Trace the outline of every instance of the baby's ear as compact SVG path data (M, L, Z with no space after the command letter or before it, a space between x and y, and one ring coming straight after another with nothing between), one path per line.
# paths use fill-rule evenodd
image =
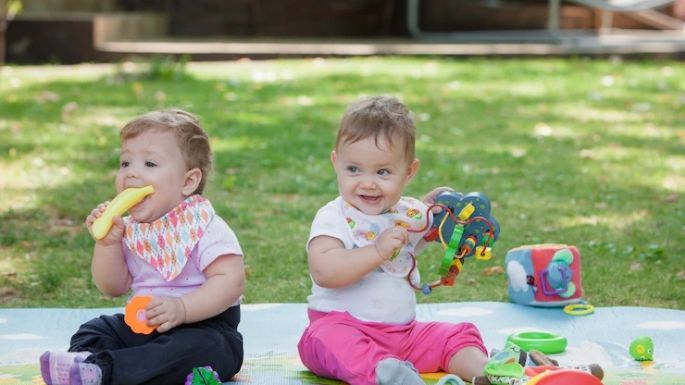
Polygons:
M188 196L194 193L200 183L202 179L202 172L199 168L195 168L186 172L184 184L182 192L184 196Z
M407 171L407 182L408 182L415 176L418 171L420 167L420 163L419 159L414 159L410 164Z

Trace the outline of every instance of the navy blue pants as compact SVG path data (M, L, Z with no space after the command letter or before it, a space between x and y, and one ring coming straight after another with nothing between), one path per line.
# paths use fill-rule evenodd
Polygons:
M103 385L172 384L183 384L187 376L194 367L211 366L219 375L222 381L228 381L240 370L243 360L243 345L242 336L237 329L240 319L240 305L230 308L215 317L197 323L181 325L164 333L153 332L147 335L133 333L123 320L123 314L104 315L87 322L72 336L69 351L88 351L92 353L84 362L97 364L102 370Z

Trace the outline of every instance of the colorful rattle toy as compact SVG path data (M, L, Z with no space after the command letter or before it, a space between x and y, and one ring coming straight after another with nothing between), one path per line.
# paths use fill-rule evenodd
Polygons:
M631 343L629 347L629 352L632 358L637 361L653 361L654 346L653 342L651 338L647 336L642 336L634 339Z
M105 237L110 230L112 225L112 221L113 217L122 215L132 207L154 192L153 186L149 185L148 186L139 188L128 188L120 192L107 206L105 210L99 218L92 224L91 230L95 239L99 240Z
M153 298L152 296L134 296L125 307L124 322L130 327L133 332L140 334L150 334L155 330L155 326L151 326L147 324L147 318L145 312L148 305Z
M474 256L478 259L486 260L491 258L491 247L498 238L500 228L498 223L490 213L491 205L489 199L481 193L474 192L464 195L458 192L446 191L436 196L436 203L429 207L429 211L434 207L442 207L443 211L435 215L432 227L423 238L428 241L439 241L445 248L445 253L439 269L440 279L430 284L423 284L420 288L414 287L426 294L430 294L433 288L441 285L452 286L457 276L463 268L464 258Z

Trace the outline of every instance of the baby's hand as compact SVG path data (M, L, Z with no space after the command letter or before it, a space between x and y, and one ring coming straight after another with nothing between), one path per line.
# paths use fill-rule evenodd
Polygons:
M379 235L374 245L381 259L385 261L391 259L396 253L399 250L409 242L409 238L407 230L404 228L396 225L395 227L388 229Z
M124 228L123 220L119 215L112 218L112 227L106 236L99 240L96 239L96 242L104 246L108 246L120 243L123 236ZM91 212L87 217L85 223L92 236L92 228L93 224L103 213L110 202L108 201L100 204L95 208Z
M436 203L436 199L439 194L446 191L455 191L450 187L442 186L434 189L423 197L421 199L426 205L430 206ZM440 213L444 208L437 206L433 207L431 211L435 214Z
M185 313L185 306L182 299L179 297L155 297L150 303L146 310L146 315L149 325L158 325L156 329L159 333L163 333L175 327L185 323L186 314Z

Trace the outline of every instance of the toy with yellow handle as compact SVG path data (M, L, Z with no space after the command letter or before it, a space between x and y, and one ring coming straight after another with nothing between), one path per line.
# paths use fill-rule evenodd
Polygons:
M446 248L438 272L441 276L440 280L414 288L421 291L425 294L430 294L433 288L441 285L452 286L458 274L462 271L465 258L475 255L476 259L486 260L492 258L491 247L498 238L500 228L498 223L491 214L491 202L484 194L477 192L472 192L465 195L455 191L444 191L436 196L434 206L439 206L444 209L434 216L432 227L424 235L425 241L439 241Z
M128 188L120 192L109 204L100 217L95 220L91 228L91 232L96 240L99 240L105 237L112 227L112 219L116 216L120 216L141 201L147 196L154 192L153 186L149 185L141 188Z

